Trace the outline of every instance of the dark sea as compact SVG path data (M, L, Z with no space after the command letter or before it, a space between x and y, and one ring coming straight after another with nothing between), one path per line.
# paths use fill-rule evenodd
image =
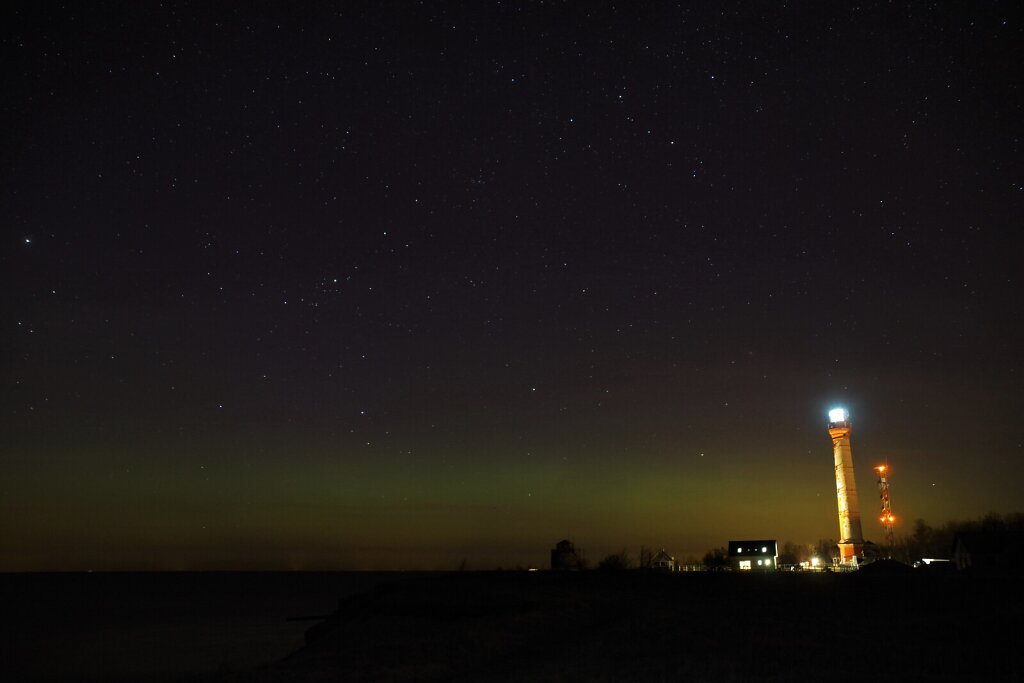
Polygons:
M317 621L294 621L289 618L330 614L340 599L372 588L377 585L423 575L417 573L363 572L135 572L131 573L68 573L0 574L0 630L0 679L7 681L202 681L211 674L251 668L283 657L303 646L304 631Z

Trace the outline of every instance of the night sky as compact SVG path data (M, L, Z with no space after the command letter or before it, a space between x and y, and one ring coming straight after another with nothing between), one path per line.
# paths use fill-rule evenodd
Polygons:
M593 562L619 547L662 546L680 558L745 537L812 542L838 534L828 407L848 406L866 538L881 541L873 466L888 460L898 536L918 517L934 523L1023 508L1021 263L1024 180L1020 145L1024 32L1014 3L515 3L437 2L258 7L195 3L49 6L31 2L2 14L0 223L3 227L3 417L0 447L0 570L129 569L376 569L543 566L555 541L571 537Z

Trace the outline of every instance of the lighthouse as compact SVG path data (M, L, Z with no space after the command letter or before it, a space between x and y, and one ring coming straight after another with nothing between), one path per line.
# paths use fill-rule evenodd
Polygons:
M828 430L833 442L834 462L840 533L838 544L841 564L855 564L859 558L863 557L863 539L858 498L856 488L850 439L852 429L847 411L843 408L833 408L829 413Z

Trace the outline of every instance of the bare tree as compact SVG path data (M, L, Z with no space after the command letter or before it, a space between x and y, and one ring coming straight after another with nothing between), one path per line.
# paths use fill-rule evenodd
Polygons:
M632 560L628 552L624 547L619 553L610 554L600 561L597 568L603 571L619 571L629 569L633 566Z
M827 565L832 564L832 559L839 557L838 546L838 542L833 539L820 539L814 547L814 555L819 558L822 564Z
M722 570L729 567L728 550L724 547L720 547L711 550L704 555L703 562L704 566L711 570Z
M809 560L813 548L803 544L799 544L789 541L785 541L780 548L780 553L778 557L778 564L783 565L795 565L805 561Z

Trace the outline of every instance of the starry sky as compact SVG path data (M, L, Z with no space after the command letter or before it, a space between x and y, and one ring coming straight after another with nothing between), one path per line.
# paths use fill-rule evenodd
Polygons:
M571 537L592 561L620 548L663 547L681 558L742 537L814 542L838 534L828 407L849 407L866 538L881 540L872 466L888 461L898 536L918 517L934 523L1022 509L1019 398L1022 393L1021 224L1024 177L1020 155L1022 26L1011 2L437 3L372 2L291 6L191 3L20 4L2 15L0 216L4 291L0 462L0 570L135 569L382 569L543 566L555 541Z

